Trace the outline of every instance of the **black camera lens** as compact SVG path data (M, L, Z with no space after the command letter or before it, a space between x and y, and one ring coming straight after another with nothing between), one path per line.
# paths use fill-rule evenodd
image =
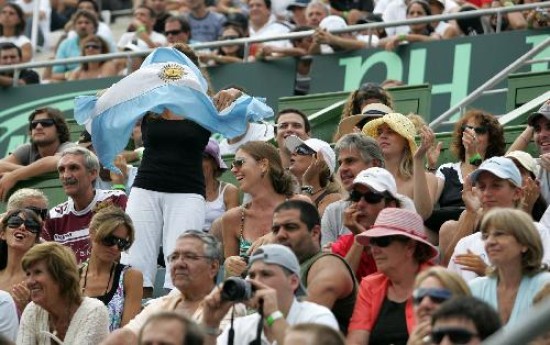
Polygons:
M222 289L221 296L222 300L228 301L241 302L249 300L253 295L253 288L252 284L248 281L238 277L229 277L224 283Z

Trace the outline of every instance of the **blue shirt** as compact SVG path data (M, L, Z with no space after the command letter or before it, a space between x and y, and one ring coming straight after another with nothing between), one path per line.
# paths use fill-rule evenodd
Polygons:
M78 36L72 38L68 38L62 41L59 46L56 55L56 60L82 56L81 55L80 41ZM54 73L64 73L75 70L79 65L79 63L75 63L73 64L59 65L53 66L52 71Z

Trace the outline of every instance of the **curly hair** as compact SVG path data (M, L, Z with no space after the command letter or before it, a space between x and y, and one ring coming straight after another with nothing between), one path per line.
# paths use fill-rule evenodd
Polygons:
M34 119L36 115L46 113L48 117L54 121L57 131L60 143L61 144L70 141L70 131L64 116L62 112L56 108L46 107L44 108L39 108L34 110L30 115L28 119L29 123L29 135L32 131L31 127L31 123Z
M461 161L465 161L465 149L462 143L462 136L464 131L463 126L471 119L473 119L479 123L479 125L488 129L488 145L483 157L486 159L496 156L503 156L505 153L505 143L503 126L499 123L497 118L493 115L478 109L471 109L455 124L451 146L451 152Z
M388 91L376 84L372 83L365 83L359 88L353 92L349 95L343 110L342 113L341 120L353 115L361 113L362 107L364 102L369 99L377 99L380 103L384 104L393 109L394 108L393 99L391 95Z

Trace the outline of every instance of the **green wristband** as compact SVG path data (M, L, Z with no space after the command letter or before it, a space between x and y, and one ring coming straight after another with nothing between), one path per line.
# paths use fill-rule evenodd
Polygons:
M276 311L274 312L268 316L267 315L266 322L269 327L271 327L275 322L275 321L284 317L283 313L280 311Z
M123 184L113 184L111 189L118 190L126 191L126 186Z

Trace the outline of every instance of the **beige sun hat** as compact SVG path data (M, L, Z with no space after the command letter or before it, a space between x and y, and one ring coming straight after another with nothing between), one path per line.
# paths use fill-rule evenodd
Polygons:
M369 122L363 127L362 132L367 135L377 139L378 135L378 127L383 124L387 124L391 129L406 139L408 142L411 155L414 155L417 149L417 145L415 141L415 137L417 133L416 129L412 121L405 116L399 113L389 113L378 119L373 120Z
M362 109L361 114L352 115L345 118L341 121L338 128L338 132L341 137L346 134L353 133L353 129L362 121L366 119L374 119L379 118L389 113L391 113L394 111L389 107L382 103L369 103Z

